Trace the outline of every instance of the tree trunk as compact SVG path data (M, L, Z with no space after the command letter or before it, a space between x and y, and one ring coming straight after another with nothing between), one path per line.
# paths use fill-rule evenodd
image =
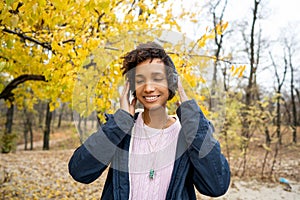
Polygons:
M79 115L77 129L79 133L80 137L80 140L82 144L84 141L83 136L83 132L81 126L82 120L82 116L81 118L80 114L77 115Z
M292 108L292 126L293 143L297 144L297 111L295 99L296 98L294 92L294 69L291 62L291 55L289 51L289 61L291 73L291 79L290 86L291 84L290 90L291 94Z
M280 78L280 77L278 72L276 63L275 63L271 53L269 53L272 61L272 64L274 68L276 81L277 81L276 98L276 132L278 140L278 144L280 145L282 144L281 127L281 105L280 101L282 97L281 96L281 90L285 80L286 76L287 68L288 66L286 57L284 55L284 64L285 62L284 68L284 70L281 81Z
M13 149L13 139L14 139L12 135L11 136L12 132L13 119L14 109L14 105L12 101L10 101L10 106L7 110L6 117L5 129L3 139L2 137L3 142L2 149L2 153L8 153L12 151Z
M30 137L30 150L33 150L33 136L32 125L31 123L29 127Z
M70 114L70 119L72 123L74 120L74 113L71 109Z
M57 128L60 128L63 114L64 110L66 104L64 103L62 103L62 106L59 114Z
M27 148L28 138L28 131L26 125L24 128L24 150L25 150L29 149Z
M280 149L280 145L278 140L275 145L275 150L273 158L273 162L272 163L270 172L269 177L272 177L275 167L275 166L277 159L278 154Z
M250 71L246 93L245 99L246 107L250 106L252 102L253 94L253 89L255 76L256 72L255 61L255 25L257 18L258 9L259 1L254 0L253 20L252 23L250 41ZM246 128L248 129L247 126ZM258 64L257 62L256 64Z
M276 99L276 131L277 137L279 141L278 143L281 145L282 144L281 129L281 111L280 113L281 106L280 101L281 97L279 96ZM278 94L278 95L282 94L281 93L279 89Z
M250 123L248 113L249 109L252 104L253 96L253 90L255 82L256 67L255 66L255 26L257 18L258 11L258 7L260 2L256 0L254 0L253 19L251 28L250 43L250 47L249 45L250 51L250 71L247 88L246 87L245 102L245 108L243 113L242 114L243 118L242 129L242 136L246 138L246 140L243 140L242 148L248 148L248 145L247 145L250 133L249 132L249 125ZM246 149L244 149L245 151L246 153ZM245 163L246 165L246 160Z
M50 107L48 102L47 104L46 117L45 124L44 133L44 137L43 150L48 150L50 149L49 145L50 137L50 132L51 122L52 116L52 112L50 112Z
M14 106L12 102L11 101L11 105L8 109L6 115L5 133L5 134L9 134L12 133L13 118L14 110Z
M298 100L298 105L299 103L298 107L300 107L300 93L298 89L296 87L295 89ZM300 112L297 114L299 114L297 118L297 126L300 126Z
M44 104L41 100L38 105L38 124L39 128L42 128L43 127L44 113Z
M51 133L54 133L54 123L56 118L57 112L55 109L52 113L52 117L50 118L52 118L51 123L51 129L50 127Z
M223 41L224 34L218 35L217 30L217 28L218 24L222 24L223 18L227 4L227 0L225 2L221 12L220 16L216 16L216 10L218 6L219 6L221 1L219 0L215 5L211 5L212 14L214 27L215 31L215 39L214 41L217 48L216 49L214 53L215 58L213 72L212 82L211 91L211 95L209 101L209 109L210 111L214 111L213 109L217 102L215 102L219 100L217 99L216 98L216 89L218 88L217 85L217 74L220 57L221 49L222 49Z
M27 112L27 109L25 108L23 109L24 115L24 150L28 150L28 132L30 133L29 137L30 143L30 150L34 149L33 148L33 141L32 124L32 117L33 117L31 112Z

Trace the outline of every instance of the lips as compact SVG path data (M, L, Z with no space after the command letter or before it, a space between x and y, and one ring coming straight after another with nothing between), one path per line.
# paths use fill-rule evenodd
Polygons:
M149 103L154 102L159 98L160 95L152 95L150 96L146 96L142 97L144 98L146 102L151 102Z

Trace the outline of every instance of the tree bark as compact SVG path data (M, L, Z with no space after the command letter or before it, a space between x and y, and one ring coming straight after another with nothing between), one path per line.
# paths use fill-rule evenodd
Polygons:
M57 128L60 128L63 114L64 110L66 104L64 103L62 103L61 109L59 114Z
M277 94L276 101L276 131L277 137L279 141L279 145L283 144L282 143L281 128L281 105L280 101L282 97L281 96L281 90L286 77L286 74L288 65L286 57L286 55L284 55L284 61L285 65L284 67L284 71L281 81L279 75L279 74L277 70L277 66L271 54L272 53L269 53L275 72L275 76L277 83L276 96Z
M24 150L25 150L29 149L27 148L28 138L28 127L27 122L28 124L27 111L25 107L23 110L24 116L23 120L24 126L24 132L23 130L24 136L23 134L24 138Z
M44 108L45 110L44 106L45 107L43 102L41 101L40 100L37 107L38 113L38 127L41 128L43 127L44 115Z
M31 123L29 127L30 137L30 150L33 150L33 136L32 125Z
M2 146L1 152L4 153L8 153L12 151L13 150L12 141L13 138L8 136L11 136L12 132L13 119L14 109L14 105L12 101L10 101L11 106L7 109L6 118L5 129L4 134L4 138L5 138L3 142L4 144Z
M214 41L217 48L216 48L214 56L215 56L214 66L213 70L213 74L211 90L211 96L209 100L209 110L213 111L212 110L214 105L215 107L216 101L217 101L215 96L217 87L217 75L218 67L220 56L221 51L223 43L223 40L224 34L218 35L217 30L217 25L222 23L224 14L227 4L227 0L225 0L225 3L220 16L218 18L216 15L216 9L220 3L221 2L220 0L214 5L212 5L212 10L214 29L215 27L215 39Z
M298 101L298 105L299 103L298 107L300 107L300 93L298 89L296 87L295 89ZM299 116L298 114L297 121L297 126L300 126L300 112L298 112Z
M6 117L5 130L5 134L11 134L12 132L13 118L14 110L14 106L13 102L10 102L11 104L9 108L7 110Z
M252 22L250 40L250 73L248 81L248 83L246 91L246 96L245 103L246 101L246 106L250 106L252 101L253 92L253 88L254 80L256 72L255 61L254 63L255 59L255 25L257 18L258 10L258 6L260 2L261 1L254 0L253 20Z
M249 111L253 101L253 90L255 83L256 72L255 61L255 26L257 19L258 12L258 8L260 1L256 0L254 0L254 5L252 23L251 27L250 42L249 49L250 47L250 52L248 52L250 55L250 72L247 86L245 92L245 107L243 112L242 113L243 120L242 125L242 137L245 137L244 138L241 145L242 145L242 150L244 151L243 162L243 171L241 175L243 177L246 169L247 159L247 153L250 137L250 129L249 131L250 123L249 116L248 111ZM257 62L256 65L258 64Z
M288 47L288 52L289 64L291 73L290 90L291 94L292 112L292 126L293 143L297 144L297 111L295 99L296 98L294 92L295 89L294 84L294 68L292 64L292 55L290 47Z
M44 133L44 137L43 150L48 150L50 149L49 145L50 137L50 132L51 122L52 116L52 112L50 112L50 106L48 102L47 104L46 117L45 124Z

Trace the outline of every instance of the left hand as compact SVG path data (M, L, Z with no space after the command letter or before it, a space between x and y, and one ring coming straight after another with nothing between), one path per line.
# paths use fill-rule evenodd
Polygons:
M180 97L180 103L184 103L182 102L189 100L186 94L181 82L180 77L178 77L178 93Z

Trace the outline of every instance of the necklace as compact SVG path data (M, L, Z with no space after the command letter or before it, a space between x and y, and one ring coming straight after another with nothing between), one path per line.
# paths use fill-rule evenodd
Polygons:
M169 115L165 120L164 125L161 129L161 133L158 134L160 134L159 137L154 146L153 146L150 139L149 134L148 136L146 129L145 131L145 126L146 126L143 119L143 131L147 137L148 140L147 141L148 146L150 154L153 154L154 152L154 147L155 145L157 147L158 142L161 141L162 135L163 137L164 129L165 128L166 128L167 123L169 119ZM149 177L151 180L154 179L155 173L154 167L156 159L155 160L155 156L154 159L152 163L152 166L149 171ZM151 145L151 149L150 147Z

